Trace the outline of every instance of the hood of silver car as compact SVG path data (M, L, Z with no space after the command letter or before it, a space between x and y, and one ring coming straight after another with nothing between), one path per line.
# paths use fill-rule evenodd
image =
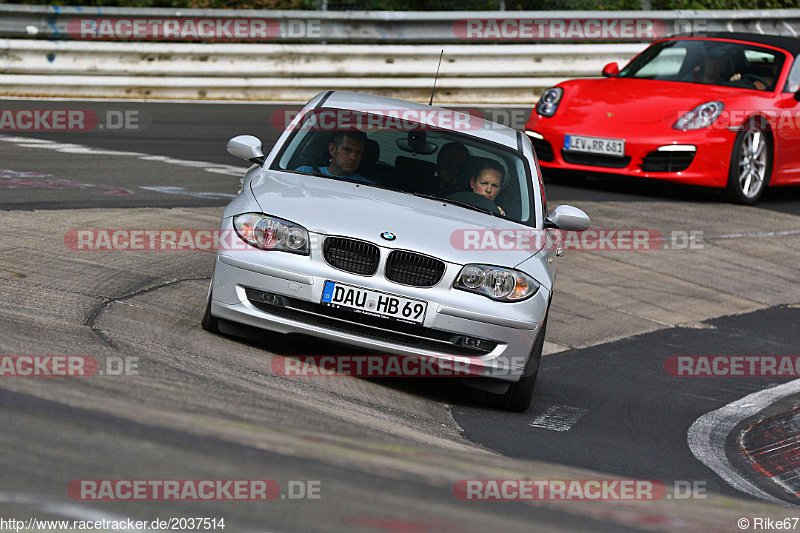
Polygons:
M252 191L263 212L304 226L308 231L328 235L346 236L371 242L382 247L415 251L457 264L480 263L507 266L514 266L527 259L542 247L535 238L520 249L507 250L493 245L484 230L492 230L492 236L503 230L530 232L533 228L458 206L385 189L343 181L287 172L266 170L250 182ZM387 240L381 237L384 232L394 234L395 240ZM474 230L470 238L464 235L465 230ZM470 249L465 249L465 238Z

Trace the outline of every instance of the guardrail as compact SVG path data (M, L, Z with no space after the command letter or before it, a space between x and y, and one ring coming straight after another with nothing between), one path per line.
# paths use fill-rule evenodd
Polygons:
M438 102L533 104L545 88L572 77L598 77L602 66L613 61L623 64L646 46L641 42L684 31L745 31L797 36L800 32L800 10L751 11L505 12L356 12L101 8L0 5L0 36L27 38L0 39L0 96L28 96L270 100L304 100L326 89L356 90L416 100L428 99L440 51L446 50L436 91ZM521 44L535 41L605 41L588 44ZM202 28L213 30L209 39ZM246 28L241 35L233 28ZM178 33L168 33L167 24Z
M599 76L602 66L611 61L624 63L644 48L645 44L511 45L455 45L442 47L429 45L325 45L141 43L124 43L22 40L0 40L0 95L15 96L37 95L42 96L144 98L279 100L303 100L329 88L363 91L419 100L429 97L441 49L445 50L437 87L437 100L444 102L534 103L543 89L569 78Z
M705 11L603 11L559 12L555 11L523 12L470 12L316 11L281 11L82 7L0 5L0 36L9 38L72 39L76 37L77 21L83 20L148 19L188 20L193 19L267 20L269 24L267 34L257 39L286 42L411 43L455 43L471 41L464 32L466 21L497 20L530 21L534 36L517 31L518 37L528 42L532 40L569 41L584 40L580 32L571 34L567 25L555 32L564 20L631 21L643 20L653 22L651 34L643 35L636 32L608 32L592 39L606 41L640 41L690 31L739 31L794 36L800 35L800 9ZM498 27L497 42L506 40L503 34L507 28ZM549 30L538 34L536 28ZM198 34L194 40L202 39Z

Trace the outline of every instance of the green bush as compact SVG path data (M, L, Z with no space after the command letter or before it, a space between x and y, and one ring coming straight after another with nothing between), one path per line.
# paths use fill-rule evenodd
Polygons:
M700 10L704 9L725 10L750 9L799 8L797 0L652 0L652 10Z
M154 8L191 8L214 9L256 9L260 10L317 9L317 0L249 0L245 2L238 0L31 0L9 1L0 0L0 4L18 4L91 7L131 7Z

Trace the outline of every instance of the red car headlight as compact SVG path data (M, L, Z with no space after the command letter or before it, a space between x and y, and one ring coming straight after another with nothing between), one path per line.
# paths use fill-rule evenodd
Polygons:
M685 131L690 130L701 129L710 126L719 116L724 108L724 103L717 101L711 101L703 104L683 115L673 126L672 128Z
M549 117L553 116L557 109L563 94L563 89L559 87L550 88L545 91L542 96L536 107L537 113L542 116Z

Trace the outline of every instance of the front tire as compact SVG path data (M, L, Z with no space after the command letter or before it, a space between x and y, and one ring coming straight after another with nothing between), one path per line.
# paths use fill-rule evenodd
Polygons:
M773 163L773 144L771 136L763 124L753 118L744 126L735 139L731 157L727 189L727 193L730 200L736 203L751 205L756 203L770 182Z
M529 357L523 377L518 381L510 386L507 392L499 395L493 395L491 401L492 406L502 409L514 412L523 412L527 410L531 403L539 368L544 342L547 322L547 318L545 318Z

